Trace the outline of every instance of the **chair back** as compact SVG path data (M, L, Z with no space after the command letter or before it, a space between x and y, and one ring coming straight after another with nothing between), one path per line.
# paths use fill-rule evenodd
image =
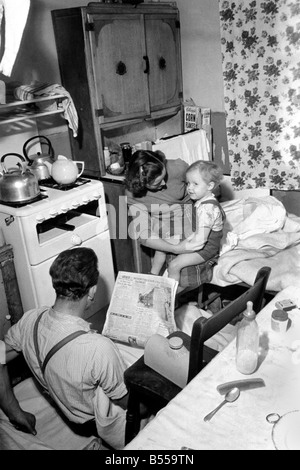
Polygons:
M189 365L188 382L197 375L206 364L203 361L203 355L204 343L223 328L246 309L248 300L253 302L253 309L256 314L262 309L265 291L269 276L271 271L271 267L262 267L257 274L253 286L251 286L242 294L208 319L201 317L194 322L192 331L190 347L190 356Z

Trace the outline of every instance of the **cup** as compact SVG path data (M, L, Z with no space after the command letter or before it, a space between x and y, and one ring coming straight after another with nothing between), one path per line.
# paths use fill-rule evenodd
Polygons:
M272 330L276 332L283 333L287 331L289 319L288 314L286 311L277 309L272 312L271 317L271 326Z

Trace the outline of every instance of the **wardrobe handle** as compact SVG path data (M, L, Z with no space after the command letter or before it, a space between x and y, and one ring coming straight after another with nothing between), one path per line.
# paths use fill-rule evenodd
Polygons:
M149 59L147 55L143 56L143 58L144 59L146 64L146 69L145 67L144 73L149 74L150 68Z

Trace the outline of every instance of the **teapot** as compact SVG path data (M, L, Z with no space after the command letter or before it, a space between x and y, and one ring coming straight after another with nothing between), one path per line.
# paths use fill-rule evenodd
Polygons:
M58 155L57 159L55 161L51 166L51 176L58 184L65 185L71 184L75 182L78 177L82 174L84 170L84 166L85 166L83 161L74 161L62 155ZM44 163L50 168L49 161ZM81 169L79 172L78 165L81 165Z
M54 162L54 153L53 148L50 141L47 137L40 135L42 136L35 136L29 139L24 143L23 148L23 154L27 161L31 171L36 175L39 181L42 180L49 179L51 176L49 168L46 164L46 162L50 164L50 167ZM46 144L48 148L47 153L36 152L38 154L33 154L29 156L27 149L29 143L36 139L39 139L41 144Z
M40 194L40 189L37 178L27 167L26 161L22 155L15 153L7 153L1 157L0 161L2 165L3 171L0 171L0 201L8 203L17 203L30 202L37 198ZM7 156L12 155L19 157L22 162L17 164L17 168L11 167L13 168L6 169L4 162Z

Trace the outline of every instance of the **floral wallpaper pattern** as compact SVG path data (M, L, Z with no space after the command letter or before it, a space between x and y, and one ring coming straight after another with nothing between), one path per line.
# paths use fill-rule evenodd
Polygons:
M260 1L238 0L234 2L219 0L221 39L226 119L232 184L235 190L255 188L286 189L300 189L300 0L270 0Z

